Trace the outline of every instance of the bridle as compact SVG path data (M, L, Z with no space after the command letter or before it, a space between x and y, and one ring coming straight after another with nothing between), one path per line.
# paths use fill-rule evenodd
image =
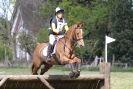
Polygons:
M77 39L76 34L74 32L74 37L71 39L69 39L69 38L65 36L64 39L65 37L65 43L63 42L62 42L64 45L64 50L65 52L65 47L69 49L71 51L73 50L69 48L68 48L66 44L66 38L67 39L74 43L74 47L76 47L77 43L76 42L80 41L81 43L81 40L85 38L82 37ZM74 30L76 30L75 28Z
M75 38L76 43L78 41L80 41L85 38L82 38L84 37L76 39Z
M83 39L85 38L83 37L77 39L76 34L75 32L74 35L73 41L75 42L76 41L77 42L82 40ZM76 30L76 29L75 28L75 30Z

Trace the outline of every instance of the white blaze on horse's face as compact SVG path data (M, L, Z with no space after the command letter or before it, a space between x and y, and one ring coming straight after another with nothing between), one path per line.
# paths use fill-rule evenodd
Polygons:
M76 29L78 30L76 34L77 44L78 42L79 47L84 47L84 45L83 34L84 34L83 29L79 28L81 29Z

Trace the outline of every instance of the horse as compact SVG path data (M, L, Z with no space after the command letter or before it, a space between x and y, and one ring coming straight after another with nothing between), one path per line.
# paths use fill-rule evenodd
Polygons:
M54 65L59 64L63 65L66 64L70 64L71 68L71 72L69 74L70 78L76 78L80 76L80 71L81 59L76 56L75 53L75 47L77 47L76 45L81 48L84 47L84 38L83 40L84 34L84 24L82 23L79 23L72 25L62 38L59 39L56 44L55 53L51 58L50 64L46 62L47 58L46 56L44 57L42 53L43 49L48 46L48 43L39 43L36 47L33 54L32 67L32 73L33 75L37 75L38 73L39 68L40 70L41 65L44 65L43 69L42 67L41 70L40 75L42 75L46 72Z

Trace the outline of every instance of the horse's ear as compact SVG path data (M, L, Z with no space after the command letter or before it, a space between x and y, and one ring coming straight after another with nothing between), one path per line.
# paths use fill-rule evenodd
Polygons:
M78 23L77 26L77 28L83 28L84 27L84 23Z
M79 24L75 24L74 27L74 29L77 29L78 25Z
M81 28L85 27L84 26L84 23L78 23L74 25L74 29Z

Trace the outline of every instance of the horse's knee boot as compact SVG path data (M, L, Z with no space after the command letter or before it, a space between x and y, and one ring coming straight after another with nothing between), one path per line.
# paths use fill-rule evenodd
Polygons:
M71 69L74 73L76 69L76 65L74 64L70 64L71 68Z
M77 65L76 63L76 67L77 71L80 71L81 68L81 64L79 62Z

